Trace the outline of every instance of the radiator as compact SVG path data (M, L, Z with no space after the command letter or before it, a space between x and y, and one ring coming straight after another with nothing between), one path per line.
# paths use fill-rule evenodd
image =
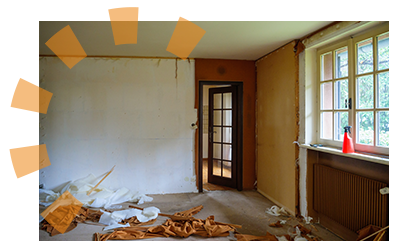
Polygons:
M319 213L326 216L345 227L355 232L364 227L371 224L377 226L384 227L389 224L389 199L388 195L382 195L379 190L389 185L387 184L333 168L318 164L314 164L313 191L313 209Z

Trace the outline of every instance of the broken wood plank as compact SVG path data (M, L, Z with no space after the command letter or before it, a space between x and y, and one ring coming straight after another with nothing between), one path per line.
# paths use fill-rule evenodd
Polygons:
M114 169L116 165L114 165L112 169L97 183L87 194L88 195L90 195L94 189L98 187L101 182L110 174L111 174L111 173Z

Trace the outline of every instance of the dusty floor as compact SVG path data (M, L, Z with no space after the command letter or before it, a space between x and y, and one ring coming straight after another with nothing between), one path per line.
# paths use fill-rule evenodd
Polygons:
M142 208L152 206L158 207L162 213L171 214L181 211L200 205L205 207L197 214L193 217L204 219L211 215L215 215L215 221L242 225L242 228L237 230L241 233L260 236L264 235L268 232L275 235L279 235L288 234L288 230L292 230L294 225L296 225L300 222L292 216L282 228L278 228L268 227L269 224L285 218L276 217L265 213L266 208L269 208L275 204L255 191L222 190L224 191L212 191L201 193L168 194L164 195L148 195L154 198L153 202L137 205ZM79 223L75 229L67 233L58 235L52 237L45 231L39 229L39 241L89 241L93 240L93 234L97 232L105 233L102 229L104 226ZM314 225L315 229L303 222L302 224L312 230L312 234L324 241L340 241L341 239L329 231L318 225ZM229 237L208 238L204 238L197 236L191 236L185 239L179 238L157 238L141 240L139 241L145 241L149 240L154 241L180 241L207 240L228 241ZM167 218L159 216L154 225L162 224ZM125 203L124 207L128 208L128 205L136 205L131 203Z

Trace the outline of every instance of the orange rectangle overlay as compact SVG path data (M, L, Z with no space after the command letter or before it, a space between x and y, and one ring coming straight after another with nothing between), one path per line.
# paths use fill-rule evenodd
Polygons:
M46 44L70 69L76 65L80 61L86 57L87 55L74 33L69 25L60 30L47 41Z
M111 22L116 21L130 21L137 22L138 20L138 12L139 8L137 7L126 7L122 8L119 8L109 9L110 20Z
M78 213L83 204L67 191L65 191L60 197L49 206L46 210L41 213L42 217L58 231L62 234L66 231L69 226Z
M128 44L137 44L138 18L138 7L127 7L124 8L109 9L109 14L113 33L115 45Z
M190 54L196 46L206 32L206 31L195 24L181 17L180 17L166 50L174 54L184 60L189 57Z
M16 88L13 98L11 106L12 107L32 111L41 113L46 114L48 109L49 104L53 94L48 91L22 79L20 79Z
M15 172L18 178L26 175L51 165L47 152L46 144L36 145L34 146L10 149L10 153Z
M48 156L46 144L43 144L38 146L39 150L39 169L42 169L46 167L51 165L51 163Z

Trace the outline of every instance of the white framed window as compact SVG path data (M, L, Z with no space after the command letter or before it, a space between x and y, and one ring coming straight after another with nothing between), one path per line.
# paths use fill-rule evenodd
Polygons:
M338 147L342 146L345 125L351 126L353 143L357 151L389 155L389 33L388 24L324 47L317 50L318 66L317 82L318 82L318 140L321 144Z

